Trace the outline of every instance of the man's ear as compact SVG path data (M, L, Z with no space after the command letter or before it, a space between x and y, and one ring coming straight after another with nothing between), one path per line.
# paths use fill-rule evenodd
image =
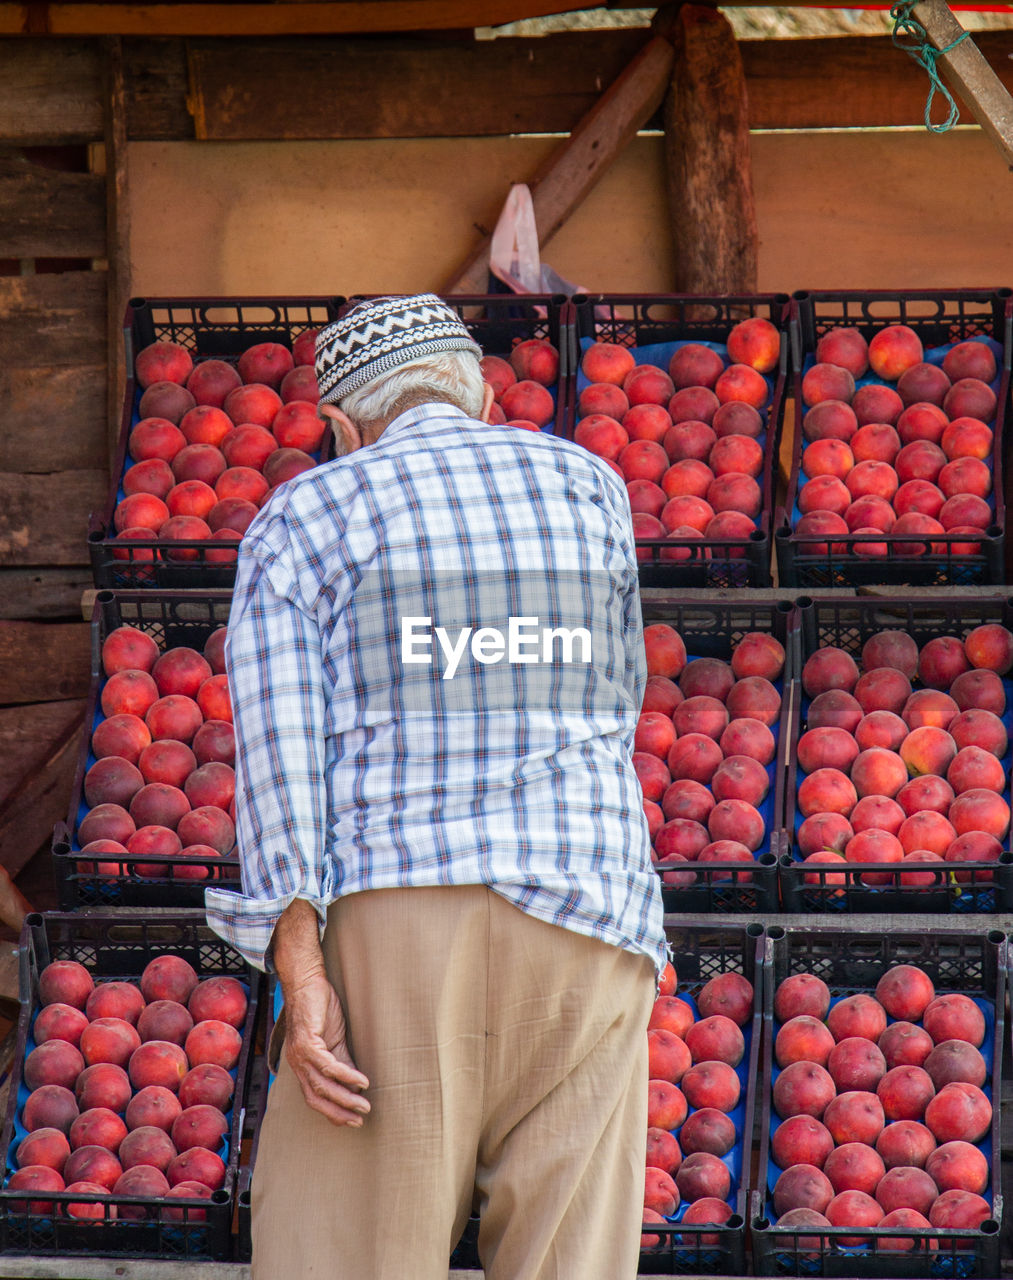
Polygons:
M317 410L318 416L330 424L335 436L338 456L342 456L360 449L363 443L359 429L345 413L332 404L320 404Z
M481 421L488 424L490 421L490 416L495 397L494 387L487 383L484 388L482 409L479 416Z

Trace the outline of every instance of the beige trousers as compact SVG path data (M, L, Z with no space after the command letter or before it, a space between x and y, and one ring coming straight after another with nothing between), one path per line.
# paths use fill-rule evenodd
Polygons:
M371 1112L361 1129L334 1126L307 1106L284 1056L264 1118L252 1188L253 1276L260 1280L446 1280L450 1255L473 1207L481 1214L479 1248L487 1280L628 1280L637 1273L645 1168L648 1020L654 995L653 965L642 957L534 919L481 885L362 892L341 900L330 908L324 942L326 967L344 1005L352 1058L370 1080Z

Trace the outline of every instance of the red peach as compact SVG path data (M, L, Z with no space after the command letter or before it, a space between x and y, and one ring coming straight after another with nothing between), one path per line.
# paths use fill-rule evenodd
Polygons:
M986 1157L978 1148L965 1141L952 1141L939 1146L928 1155L924 1167L940 1193L952 1190L961 1190L975 1194L981 1194L987 1189L989 1181L989 1169Z
M72 1124L79 1114L79 1108L73 1092L65 1086L55 1085L43 1085L30 1093L22 1108L22 1122L29 1133L39 1129L54 1129L68 1135Z
M730 718L735 719L748 718L758 720L769 727L773 726L779 718L781 710L781 697L776 688L770 681L761 676L746 676L739 679L729 692L725 702Z
M61 1174L71 1153L68 1137L61 1131L54 1128L40 1128L31 1132L17 1143L15 1158L20 1168L39 1166L50 1168Z
M747 365L738 363L728 366L718 378L713 388L717 397L722 404L734 401L741 401L759 410L766 405L770 395L770 390L766 380L759 372Z
M857 430L849 442L854 461L879 461L892 464L901 448L900 436L892 426L884 422L868 422Z
M685 819L674 819L664 824L654 842L654 854L659 861L666 861L674 857L680 857L689 861L696 860L710 840L707 830L701 824Z
M115 1017L102 1017L94 1019L82 1033L80 1047L84 1063L89 1066L99 1063L111 1063L122 1067L126 1065L132 1053L140 1044L140 1038L134 1026L124 1019Z
M970 997L955 993L948 993L937 997L926 1007L922 1020L924 1028L936 1045L951 1040L965 1041L977 1048L982 1044L985 1034L985 1020L980 1008Z
M902 483L893 500L894 510L898 518L912 513L925 515L936 520L939 516L945 501L942 493L937 486L927 480L915 479Z
M775 1183L772 1196L775 1212L780 1216L796 1209L809 1209L821 1214L834 1197L833 1188L829 1180L818 1166L808 1163L798 1163L784 1170Z
M802 380L802 392L803 402L809 407L826 400L850 402L855 390L855 382L851 372L840 366L822 362L818 362L808 369Z
M154 1000L145 1007L137 1023L138 1032L142 1041L168 1041L182 1046L194 1024L194 1018L182 1004L172 1000Z
M895 426L905 406L898 393L892 388L877 384L868 384L857 389L852 400L852 407L860 426L874 423Z
M925 1060L924 1068L930 1076L937 1091L947 1084L960 1081L980 1087L987 1081L988 1070L985 1061L978 1049L966 1041L957 1039L939 1042Z
M831 646L824 646L812 654L805 663L802 674L803 686L807 694L813 698L822 693L832 689L841 689L850 693L858 682L859 672L852 656L845 650Z
M832 400L825 400L808 409L803 418L802 427L803 438L808 441L833 438L849 442L858 429L859 423L854 410L850 405L842 401Z
M981 1196L957 1189L942 1192L932 1207L929 1214L931 1226L946 1230L957 1228L978 1229L986 1221L992 1218L992 1207Z
M892 1024L883 1031L877 1041L889 1069L904 1065L921 1066L932 1050L932 1039L924 1029L906 1021L899 1021Z
M860 750L866 750L872 747L879 747L896 752L908 734L908 727L900 716L889 710L876 710L864 715L854 731L855 755Z
M104 1148L115 1155L128 1128L119 1116L107 1108L93 1108L77 1115L70 1127L69 1140L73 1150L83 1146L96 1146Z
M164 739L152 743L141 752L138 763L138 767L144 782L163 784L179 790L188 776L197 766L197 760L193 751L184 743L168 739Z
M711 427L703 421L690 419L674 424L666 431L662 444L668 458L673 463L684 460L694 460L706 463L717 440L717 436Z
M890 1123L883 1130L876 1142L876 1149L884 1161L887 1170L897 1167L923 1168L936 1147L935 1138L925 1125L917 1121L903 1120Z
M85 800L92 807L106 803L127 807L144 784L144 779L139 769L119 756L109 756L97 760L86 773L83 785Z
M947 729L952 721L960 712L954 700L940 689L920 689L915 691L907 701L900 714L911 730L928 726Z
M945 860L950 863L969 862L995 862L1003 851L1003 845L994 837L983 832L970 831L954 840L945 853ZM958 883L968 883L973 880L980 884L992 880L991 872L972 872L952 871L952 877Z
M686 1157L702 1151L718 1157L726 1155L736 1144L736 1130L733 1121L725 1114L712 1108L704 1108L695 1112L686 1121L679 1132L679 1143Z
M905 405L920 402L941 404L951 385L951 380L940 366L925 361L909 367L898 379L897 390Z
M960 493L948 498L944 503L938 514L938 519L947 532L962 532L984 530L993 522L992 512L987 502L974 494Z
M834 1045L825 1064L841 1094L851 1091L872 1092L886 1073L887 1065L883 1053L873 1042L862 1037L847 1037Z
M877 1085L877 1094L883 1105L884 1113L889 1121L906 1120L922 1121L927 1106L935 1094L935 1088L927 1072L921 1067L913 1065L900 1065L890 1069Z
M947 459L952 460L961 457L972 457L984 461L990 456L993 446L993 434L990 428L978 418L970 417L954 418L944 431L941 440L941 447Z
M976 788L982 788L1002 793L1006 786L1006 774L1000 761L993 753L976 746L967 746L957 752L952 761L947 772L947 780L957 795Z
M622 386L631 406L644 403L667 405L676 390L672 380L665 371L651 364L640 364L631 369L624 379Z
M919 441L924 441L938 446L943 431L948 424L949 418L942 408L928 402L917 402L906 407L896 420L896 428L900 439L904 445Z
M671 775L666 764L653 755L635 751L632 758L634 767L644 798L656 802L661 800L671 781Z
M218 1155L203 1148L197 1147L181 1153L172 1160L166 1172L170 1184L174 1187L184 1182L195 1181L202 1183L213 1191L219 1189L224 1183L226 1170L224 1163Z
M824 1165L824 1171L838 1195L844 1192L862 1192L869 1196L873 1195L885 1171L884 1163L873 1147L861 1141L839 1144L828 1157Z
M150 732L152 740L173 739L189 744L204 721L204 717L198 704L190 698L180 695L172 694L161 698L154 703L147 713L144 722Z
M805 856L823 851L842 852L847 843L854 836L854 831L848 819L837 813L817 813L805 819L796 833L796 844L800 852Z
M632 514L649 516L656 521L659 531L658 536L664 536L664 530L657 518L669 497L660 486L648 481L633 481L626 486Z
M899 715L911 694L911 686L908 677L894 667L882 667L864 671L853 689L853 694L866 714L879 710L887 710Z
M954 383L947 392L942 405L943 409L952 420L969 417L988 423L995 417L997 402L996 394L987 383L975 378L963 378Z
M229 1126L226 1117L218 1108L203 1104L185 1109L173 1123L171 1133L172 1141L178 1152L188 1150L194 1147L203 1147L216 1152L228 1131Z
M78 829L78 838L82 846L106 840L123 844L136 831L136 825L126 810L116 804L103 804L94 807L80 823Z
M215 1064L202 1064L191 1069L184 1077L179 1086L179 1100L182 1107L204 1104L216 1106L219 1110L226 1111L232 1096L234 1087L231 1075L223 1068Z
M665 819L685 818L705 825L707 817L716 802L714 797L704 785L691 779L680 779L673 783L665 790L661 803Z
M667 762L672 780L687 778L704 784L709 783L714 773L724 758L724 753L721 746L708 736L696 733L692 733L676 741L669 753Z
M655 999L647 1030L664 1029L683 1039L687 1030L694 1024L695 1017L691 1006L677 996L659 996Z
M876 830L896 836L905 818L904 811L896 801L882 795L873 794L860 799L850 814L850 822L855 834L871 830Z
M786 978L779 984L774 997L774 1015L778 1021L785 1022L795 1017L805 1015L820 1019L825 1018L830 1002L830 992L823 980L809 973L801 973Z
M932 726L924 726L910 730L902 743L898 753L911 776L930 775L945 776L957 752L956 744L948 731Z
M839 1093L828 1105L821 1119L837 1145L856 1144L874 1145L885 1124L883 1104L877 1093L856 1090ZM834 1181L833 1173L827 1168L828 1176ZM838 1186L838 1190L850 1188ZM866 1189L860 1186L855 1189Z
M175 830L181 817L191 808L185 793L174 787L159 783L147 783L132 798L129 809L130 815L139 828L150 826L160 826Z
M668 371L676 387L700 386L713 387L724 368L724 362L717 351L702 344L689 342L677 347L669 362Z
M754 990L752 985L742 974L728 972L715 976L706 983L697 996L697 1004L702 1016L706 1018L718 1015L726 1016L737 1026L742 1027L751 1020L753 1012Z
M869 366L878 377L888 381L896 381L909 369L922 362L923 356L922 342L917 333L908 326L900 324L886 325L870 339L868 355Z
M777 1126L771 1137L771 1153L775 1163L783 1170L795 1165L804 1164L820 1169L835 1145L832 1137L822 1122L808 1115L797 1115L786 1120Z
M809 477L831 476L843 481L854 466L856 459L847 442L834 438L826 438L814 441L805 447L802 457L802 471Z
M661 479L659 486L667 499L686 496L704 499L714 476L709 466L696 458L685 458L674 463L667 469Z
M869 531L890 532L896 522L896 514L892 505L884 499L867 495L850 503L844 513L844 520L850 532Z
M1000 717L1004 714L1006 707L1006 696L1001 677L993 671L985 669L974 669L964 672L955 679L950 688L950 695L961 711L973 709L987 710Z
M975 378L987 383L994 381L997 371L995 358L985 339L975 338L958 343L950 348L943 357L942 369L953 382L966 378Z
M859 746L855 738L845 730L836 728L817 728L808 730L799 738L797 746L797 760L807 774L821 768L831 768L848 773L859 753Z
M599 413L621 421L630 408L628 399L620 387L610 383L591 383L579 393L577 413L579 418ZM517 379L510 369L511 381L503 383L498 389L498 395Z
M850 372L854 378L860 378L868 369L868 343L858 328L846 326L838 326L831 329L819 338L815 351L815 357L818 362L824 362L839 366Z
M729 756L720 764L711 779L711 788L716 801L733 800L747 803L752 809L761 804L769 789L769 780L766 769L755 759L745 756ZM749 818L754 821L750 813Z
M778 1066L783 1068L794 1062L809 1061L825 1067L835 1042L828 1028L817 1019L806 1015L800 1015L782 1024L775 1039L774 1052Z
M102 1192L110 1191L123 1172L121 1162L113 1153L104 1147L95 1145L77 1147L67 1159L63 1172L70 1191L76 1184L81 1190L87 1186L90 1190L93 1184Z
M972 457L959 457L947 463L942 469L938 478L938 484L947 499L963 493L973 494L982 499L987 498L992 489L992 473L983 461Z
M964 641L966 655L972 667L991 670L1001 675L1007 674L1013 667L1013 632L998 624L983 624L969 632Z
M713 1061L704 1061L691 1066L683 1076L680 1083L688 1104L693 1108L712 1107L725 1113L733 1111L738 1102L741 1091L740 1081L733 1068L725 1062Z
M658 1168L673 1177L682 1163L682 1153L679 1143L673 1133L660 1129L648 1130L646 1152L646 1163L648 1168ZM191 1144L190 1149L197 1145L203 1146L207 1144Z
M117 1113L123 1112L131 1096L130 1082L124 1069L112 1063L101 1063L85 1068L79 1075L74 1087L77 1100L82 1111L98 1107L104 1107Z
M179 1100L173 1092L162 1086L148 1086L139 1090L131 1099L126 1108L125 1117L126 1125L129 1130L145 1127L155 1127L169 1132L175 1119L181 1114L183 1107Z
M735 840L754 852L763 844L766 834L764 818L754 806L742 800L724 799L717 803L708 818L708 831L712 840L717 842Z
M870 748L858 754L851 771L851 780L859 798L873 794L894 798L908 779L908 769L901 755L881 748Z
M303 366L297 358L295 368L287 373L282 379L279 389L280 397L285 404L299 399L316 405L319 399L319 387L312 361Z
M645 1173L644 1222L663 1222L667 1219L663 1216L674 1214L680 1203L679 1193L671 1176L662 1170L649 1166ZM642 1235L642 1247L648 1247L659 1243L661 1237L656 1233Z
M836 1096L836 1088L832 1078L826 1070L818 1064L801 1061L791 1064L781 1071L773 1085L773 1102L776 1113L784 1120L804 1113L820 1120L829 1102Z
M898 479L902 485L917 480L926 481L935 484L940 473L947 461L945 453L938 445L926 440L918 440L906 445L899 452L895 461L895 467ZM935 516L934 510L926 513Z
M698 1151L686 1157L675 1176L676 1185L684 1202L693 1202L711 1198L721 1201L725 1201L731 1191L731 1174L729 1169L719 1157L708 1152Z
M172 509L178 500L178 496L170 501L170 495L178 484L201 482L212 487L226 469L226 462L223 452L214 445L197 443L184 446L172 459L171 467L173 483L163 497L173 514L205 514L202 509L183 511ZM197 490L198 495L205 491Z
M858 994L841 999L830 1010L827 1016L827 1024L837 1042L853 1035L876 1041L886 1028L886 1015L881 1005L873 997L863 994Z
M85 1065L81 1052L77 1047L65 1040L51 1038L30 1051L24 1061L23 1074L24 1082L31 1091L45 1085L59 1085L65 1088L73 1088L78 1075Z
M820 474L809 480L799 490L797 504L800 512L804 515L820 512L828 512L843 517L851 504L852 499L851 494L845 482L835 476L827 474Z
M875 1197L891 1220L888 1226L903 1225L895 1220L898 1212L914 1211L914 1217L922 1219L917 1225L928 1222L925 1217L938 1195L937 1187L931 1176L924 1169L899 1166L885 1172L876 1189Z
M955 1141L980 1142L988 1132L992 1122L992 1106L987 1097L980 1088L965 1082L955 1082L946 1085L931 1099L925 1110L924 1121L940 1144Z
M807 721L809 729L820 727L838 727L853 733L863 715L861 707L850 693L840 689L829 689L814 698L810 706Z
M999 794L984 788L973 788L958 795L951 805L948 816L958 836L977 830L984 832L1001 841L1005 838L1010 826L1010 811L1008 803Z
M877 999L892 1019L905 1021L918 1021L935 996L934 984L924 970L912 965L899 964L891 967L878 981L875 993Z
M144 1006L144 999L137 987L131 983L123 981L106 981L94 988L89 997L85 1007L87 1018L92 1021L103 1018L121 1019L135 1026Z
M819 813L838 813L848 818L858 799L854 784L844 773L833 769L819 769L805 778L799 786L797 800L800 812L806 817Z
M683 1094L675 1085L663 1080L650 1080L648 1088L648 1126L671 1131L679 1128L687 1117L688 1106Z
M708 387L692 386L678 389L668 402L667 411L673 424L685 421L699 421L710 425L720 406L717 396Z
M846 553L846 544L840 542L808 541L809 537L833 537L847 535L850 531L847 524L842 517L831 512L817 511L802 516L797 525L795 531L799 538L799 551L805 555L824 556L830 554L841 555Z
M672 1032L661 1028L648 1030L649 1077L653 1079L666 1080L673 1084L679 1084L692 1064L690 1052L684 1041Z

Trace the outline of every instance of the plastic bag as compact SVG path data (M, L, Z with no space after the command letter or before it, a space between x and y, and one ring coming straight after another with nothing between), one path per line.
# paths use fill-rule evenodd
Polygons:
M548 293L562 293L568 296L586 290L562 278L550 267L541 263L531 192L526 183L512 185L491 238L490 253L490 272L515 294Z

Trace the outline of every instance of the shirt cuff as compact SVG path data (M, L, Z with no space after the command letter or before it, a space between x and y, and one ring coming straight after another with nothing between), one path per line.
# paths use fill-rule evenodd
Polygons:
M209 887L205 891L205 912L209 926L252 965L262 971L274 973L270 949L272 936L279 917L295 899L310 901L318 916L319 936L323 935L329 902L304 892L297 891L271 899L253 898L234 891Z

